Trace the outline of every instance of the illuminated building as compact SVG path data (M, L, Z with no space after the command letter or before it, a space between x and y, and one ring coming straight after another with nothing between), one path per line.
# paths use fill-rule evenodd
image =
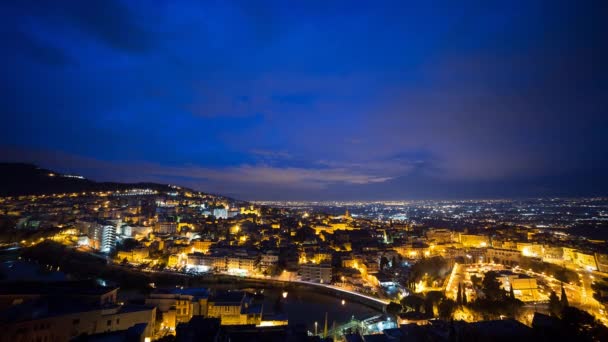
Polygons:
M501 282L501 286L505 291L509 291L512 286L515 297L521 301L528 302L538 301L540 299L538 291L537 281L536 278L522 274L518 274L507 271L501 271L497 278Z
M158 233L173 234L177 233L177 224L176 222L166 221L156 222L154 231Z
M318 264L325 263L331 263L332 259L332 254L328 252L315 252L313 258L313 262Z
M255 270L255 262L256 258L247 256L228 256L226 259L228 271L234 273L253 273Z
M145 305L155 306L162 315L162 324L161 329L175 330L177 324L190 321L193 316L206 316L207 312L208 290L200 288L189 288L187 289L158 289L151 293L145 300Z
M98 222L94 220L88 221L78 221L76 225L80 231L88 237L88 239L82 239L79 241L83 244L87 243L89 247L107 253L113 250L116 245L116 226L102 222Z
M122 331L138 326L142 328L141 338L153 338L156 316L156 309L152 307L133 305L120 305L116 303L117 288L110 288L97 286L87 281L71 281L73 282L33 283L24 283L2 284L0 291L3 305L0 314L0 328L2 332L0 341L67 341L77 336Z
M208 240L193 240L192 242L191 240L192 252L208 253L210 246L215 242Z
M177 225L177 232L181 232L183 228L193 229L193 224L188 222L178 222Z
M203 270L211 270L215 269L223 271L226 270L226 257L218 255L207 255L200 253L192 253L187 255L187 266L197 268Z
M0 329L2 329L2 337L0 341L66 341L81 335L89 335L126 330L140 324L145 329L142 337L149 338L153 336L156 317L156 309L152 307L130 305L126 306L114 305L102 308L86 307L76 304L48 300L43 302L25 303L15 306L10 310L16 314L9 319L0 321ZM23 316L33 312L37 314L29 317Z
M330 264L315 264L309 263L300 265L300 272L302 280L307 281L319 283L330 284L332 279L332 269Z
M485 235L471 234L464 234L460 233L459 236L459 241L463 246L464 247L477 247L475 248L484 247L489 247L490 245L490 241L489 237Z
M167 266L173 268L178 267L180 263L180 255L178 254L170 254L168 257Z
M93 223L88 227L87 231L87 235L89 238L89 247L96 249L102 252L107 253L111 252L116 246L116 227L112 225L107 224Z
M563 247L563 257L564 261L569 261L574 262L576 258L576 250L575 248Z
M131 237L132 235L132 227L128 225L122 225L120 230L119 235L121 235L125 237Z
M529 257L542 258L543 258L544 254L544 250L542 245L529 243L524 243L518 242L517 245L517 250L519 250L523 256Z
M260 262L260 268L262 271L266 270L271 267L274 266L278 265L279 260L279 256L275 253L270 251L265 253L261 255Z
M608 254L600 253L595 253L596 260L598 268L598 271L605 273L608 273Z
M453 233L451 230L447 229L429 229L426 233L426 237L429 242L432 242L436 244L440 244L451 243L453 240Z
M129 262L134 263L140 263L142 262L149 257L149 250L146 248L134 248L134 249L127 251L118 251L117 256L117 260L121 261L125 259Z
M421 258L432 256L434 253L428 245L424 244L408 244L410 245L396 246L392 247L398 254L404 258L409 259L423 259Z
M318 225L311 227L315 230L315 234L318 235L321 233L332 234L336 231L338 230L349 231L355 230L356 228L349 226L348 223L344 222L333 222L331 223Z
M544 245L543 248L544 253L543 258L544 261L555 262L559 262L563 260L563 248L558 246Z
M260 216L260 210L251 205L252 206L246 207L241 207L240 210L240 214L245 215L251 215Z
M214 210L213 208L212 215L216 218L227 219L228 217L228 210L225 208L215 208Z
M584 268L588 270L596 270L598 269L597 264L594 253L586 253L577 251L576 254L575 263L579 266Z
M514 266L518 264L521 260L521 256L522 256L520 252L516 250L503 249L495 248L489 248L486 250L486 254L488 262L494 262L500 264Z
M262 305L254 305L252 302L252 297L248 296L247 293L239 291L234 291L232 292L223 292L209 298L207 316L214 318L220 318L221 322L221 325L245 325L249 324L260 325L263 311Z

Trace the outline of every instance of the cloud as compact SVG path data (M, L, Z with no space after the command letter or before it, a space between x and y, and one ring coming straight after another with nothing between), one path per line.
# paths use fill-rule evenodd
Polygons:
M33 1L24 0L2 5L16 11L26 17L35 18L39 21L55 28L60 28L66 25L113 48L129 52L145 52L151 49L154 39L152 33L143 28L140 21L132 11L121 0L92 0L84 1L72 0L59 3L50 1Z
M260 149L254 149L250 151L254 155L262 159L263 160L275 161L280 160L286 160L294 158L291 154L285 151L276 151Z
M227 187L234 191L242 184L248 184L277 186L287 189L323 189L333 184L354 184L358 185L380 183L391 180L393 176L387 174L376 167L369 169L364 168L333 165L326 167L281 167L258 164L251 165L245 164L231 167L219 168L211 168L192 165L176 166L167 166L152 162L139 161L107 161L54 151L17 148L4 146L0 150L0 159L7 161L26 161L63 172L78 173L95 180L110 181L114 180L131 182L152 181L171 183L177 181L194 186L198 189L205 191L211 191Z
M46 64L50 66L63 66L75 64L75 60L63 50L31 34L18 29L14 27L10 27L0 32L0 39L4 42L6 50L16 54L18 58L25 56L38 62Z
M146 6L137 2L110 0L49 2L25 0L2 3L0 30L8 54L3 55L1 92L0 143L50 149L32 159L61 170L70 168L97 179L148 180L177 183L246 197L295 196L324 197L328 194L357 198L379 194L457 194L490 193L519 183L513 189L525 193L533 180L576 174L601 174L608 162L604 127L608 126L606 86L608 58L602 10L558 1L547 4L508 3L467 6L453 4L389 6L374 3L363 7L321 2L298 5L282 3L267 7L226 3L166 2L159 6ZM549 185L561 190L565 185L556 182ZM56 149L73 155L64 157Z

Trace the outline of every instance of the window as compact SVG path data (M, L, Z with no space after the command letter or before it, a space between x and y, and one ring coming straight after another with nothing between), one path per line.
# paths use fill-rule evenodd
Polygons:
M111 320L107 320L107 326L110 326L111 324Z
M116 320L116 324L119 324L120 323L120 319L118 317Z
M75 325L80 323L80 319L74 319L73 322L74 326Z

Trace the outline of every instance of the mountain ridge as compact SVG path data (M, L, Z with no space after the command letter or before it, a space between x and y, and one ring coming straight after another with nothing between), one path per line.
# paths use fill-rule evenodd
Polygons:
M125 190L133 188L147 188L162 191L169 191L173 189L170 185L150 182L127 183L115 182L99 182L75 175L64 174L43 168L33 164L25 163L0 162L0 196L46 195L46 194L78 192L107 191Z

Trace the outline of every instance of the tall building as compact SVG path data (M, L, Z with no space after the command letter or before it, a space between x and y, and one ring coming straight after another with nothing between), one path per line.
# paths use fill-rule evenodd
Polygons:
M111 252L116 246L116 226L109 224L96 222L89 225L84 233L88 236L88 243L90 248L96 249L102 252L107 253Z

